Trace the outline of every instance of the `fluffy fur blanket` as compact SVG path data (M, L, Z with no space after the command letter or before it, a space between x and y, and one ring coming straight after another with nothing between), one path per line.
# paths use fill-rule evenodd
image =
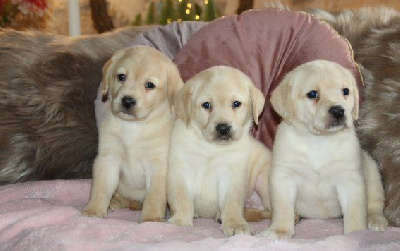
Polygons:
M101 80L101 70L103 65L115 51L129 45L137 34L149 28L126 28L105 34L72 38L37 32L20 32L12 30L0 29L0 112L1 116L0 127L0 185L31 180L66 178L90 178L93 160L97 153L97 132L94 113L94 102L99 84Z
M177 250L276 250L400 250L400 228L389 227L386 232L380 233L367 230L344 235L342 231L343 223L342 219L320 220L301 220L296 227L296 233L293 240L272 241L256 235L270 224L268 220L250 224L257 234L253 236L241 235L225 238L219 224L210 219L198 219L194 221L194 226L189 228L180 227L167 223L138 223L141 213L128 210L120 210L110 213L107 219L90 218L80 216L80 212L87 203L90 187L90 180L55 180L53 181L42 181L8 185L0 187L0 250L97 250L101 249L146 250L158 250L162 249ZM249 203L253 206L261 205L257 197L253 196Z

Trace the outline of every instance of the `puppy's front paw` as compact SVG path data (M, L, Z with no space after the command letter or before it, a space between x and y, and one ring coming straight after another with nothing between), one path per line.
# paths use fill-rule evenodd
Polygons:
M280 239L291 239L293 235L294 234L290 231L286 230L282 230L266 229L260 234L263 236L267 237L267 238L275 240Z
M245 234L249 235L253 233L252 232L250 226L245 222L241 223L235 222L230 222L224 223L224 221L222 221L222 228L224 233L227 237L239 234Z
M81 213L82 216L90 217L94 217L103 218L107 216L107 210L100 210L100 209L87 206L88 207L85 207Z
M147 208L148 209L143 209L142 213L142 217L141 222L165 222L165 211L163 210L150 210Z
M388 226L388 222L386 218L382 215L370 215L367 220L368 224L368 229L372 230L373 231L385 231L387 226Z
M184 227L189 227L193 226L193 219L181 217L174 215L169 219L169 223L173 223L172 224Z

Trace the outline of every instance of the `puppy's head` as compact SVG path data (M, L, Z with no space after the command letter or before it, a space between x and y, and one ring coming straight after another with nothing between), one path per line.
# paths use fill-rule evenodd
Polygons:
M318 134L335 132L343 130L347 128L353 127L353 120L358 119L358 109L359 97L355 79L351 72L343 67L336 63L323 60L317 60L301 65L290 72L273 92L271 96L271 103L276 112L281 115L284 120L290 124L304 126L313 133Z
M147 46L136 46L117 51L107 63L103 66L102 91L103 95L109 94L111 101L111 109L113 113L120 118L126 120L144 120L155 110L168 104L172 107L174 97L183 84L177 68L170 59L157 50Z
M192 126L202 133L204 137L208 142L220 144L225 144L240 139L244 132L248 134L253 120L257 125L259 116L263 110L265 98L263 94L257 89L249 78L240 71L230 67L224 66L215 66L201 72L188 80L175 99L175 108L178 118L186 122L188 126Z

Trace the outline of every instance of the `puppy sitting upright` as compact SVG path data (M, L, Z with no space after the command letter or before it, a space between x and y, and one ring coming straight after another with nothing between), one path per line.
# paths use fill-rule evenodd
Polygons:
M203 71L187 81L175 100L174 105L177 116L172 132L168 176L168 200L172 214L169 222L182 226L192 226L194 217L214 218L222 221L223 232L228 236L241 233L250 234L250 229L244 217L244 210L246 199L255 188L262 198L264 209L269 209L268 179L268 168L270 164L270 153L263 144L257 141L249 134L253 121L257 124L259 116L263 109L265 98L248 77L238 70L224 66L216 66Z
M99 150L93 166L93 180L90 199L82 214L88 216L105 217L113 194L132 200L143 202L142 221L160 221L164 219L167 200L166 192L167 159L168 155L170 135L174 119L171 101L183 84L177 69L171 60L155 49L145 46L136 46L123 50L117 51L105 65L103 69L102 90L103 94L110 93L111 102L99 131Z
M350 71L335 63L322 60L318 60L301 65L288 74L271 95L271 103L275 110L281 115L283 119L277 130L273 151L273 166L270 180L271 184L272 224L263 234L272 238L291 238L294 233L294 219L295 213L301 217L326 219L344 216L344 233L365 229L367 225L370 229L384 231L388 223L383 215L384 196L377 165L366 152L361 151L352 120L357 119L359 98L354 76Z

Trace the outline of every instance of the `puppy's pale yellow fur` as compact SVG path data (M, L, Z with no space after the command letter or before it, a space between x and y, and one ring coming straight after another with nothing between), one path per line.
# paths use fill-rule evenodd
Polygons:
M273 210L272 225L262 234L274 238L291 238L294 233L294 219L295 213L302 217L317 218L331 218L343 216L344 220L344 233L365 229L367 225L372 230L385 230L387 222L383 215L384 196L377 165L366 152L361 150L353 124L353 119L357 119L359 98L355 80L350 71L335 63L321 60L317 60L302 65L290 72L273 92L271 98L271 102L275 110L283 117L283 122L279 125L273 150L273 166L271 176L271 201ZM332 106L341 106L344 110L344 122L335 124L329 111ZM319 97L314 99L307 97L307 93L313 90L318 92ZM345 88L349 88L349 94L345 95Z
M102 217L106 216L112 195L116 192L116 198L123 197L132 200L143 202L142 221L159 221L164 219L167 200L166 191L167 159L169 148L169 143L174 117L170 102L183 84L177 69L171 60L156 50L146 46L137 46L116 52L103 68L103 94L109 93L111 100L103 122L99 130L99 151L93 167L93 180L90 199L82 214L88 216ZM133 97L137 102L128 112L121 104L121 99L126 96ZM127 80L123 81L118 79L118 74L125 74ZM154 84L156 88L147 88L145 85L150 82Z
M222 229L227 236L242 233L250 234L250 229L244 217L245 200L255 188L261 196L265 209L269 209L268 178L268 168L270 164L270 153L263 144L257 141L249 134L253 121L257 122L264 105L264 96L253 84L247 76L238 70L224 66L214 66L198 74L189 80L178 94L174 104L177 115L177 120L174 125L172 133L168 175L168 200L172 213L170 222L182 226L192 226L194 217L216 218L222 220ZM231 126L231 138L225 140L216 138L216 126L223 123ZM209 101L211 109L205 109L202 105ZM235 101L241 102L241 107L232 107Z

